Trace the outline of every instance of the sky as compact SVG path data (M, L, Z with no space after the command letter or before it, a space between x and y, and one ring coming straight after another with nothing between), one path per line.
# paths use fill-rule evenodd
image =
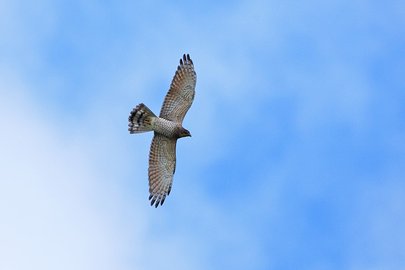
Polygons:
M11 270L118 269L336 269L405 269L405 5L403 1L187 1L22 1L2 0L0 7L0 269ZM172 191L162 207L156 208L149 206L147 177L148 155L152 133L130 135L127 130L128 113L141 101L158 114L182 53L190 53L197 75L196 97L182 125L192 133L192 138L182 138L177 145L177 165Z

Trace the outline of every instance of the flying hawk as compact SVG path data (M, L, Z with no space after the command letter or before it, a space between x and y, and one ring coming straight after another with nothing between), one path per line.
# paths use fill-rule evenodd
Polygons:
M154 136L152 140L149 156L149 167L148 171L149 181L149 188L151 205L157 207L164 203L166 196L170 194L171 189L176 166L176 147L177 139L184 137L191 136L190 132L182 126L183 119L191 106L195 95L196 78L196 74L193 63L188 53L182 58L170 86L170 88L164 100L164 101L158 118L147 106L142 103L136 106L131 112L129 116L129 120L128 129L131 134L152 131L154 131Z

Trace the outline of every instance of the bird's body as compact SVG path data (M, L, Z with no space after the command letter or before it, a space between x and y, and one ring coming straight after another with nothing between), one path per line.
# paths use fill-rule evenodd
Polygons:
M176 166L176 147L177 139L184 137L191 136L189 131L185 129L182 125L183 120L193 101L195 93L196 77L192 60L187 53L181 60L163 104L159 117L158 117L146 106L142 103L136 106L131 112L129 118L129 129L130 134L150 131L154 131L154 135L151 146L149 156L149 167L148 171L149 179L149 188L151 204L157 206L162 205L166 197L170 193Z
M153 129L156 133L161 134L169 138L180 138L182 127L182 125L178 123L158 117L156 117L154 122L153 125Z

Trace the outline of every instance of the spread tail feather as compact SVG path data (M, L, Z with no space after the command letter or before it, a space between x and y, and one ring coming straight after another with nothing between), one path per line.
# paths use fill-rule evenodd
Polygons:
M144 132L151 131L153 130L152 123L153 120L156 116L147 106L142 103L138 105L131 111L131 112L128 119L129 120L128 129L131 134Z

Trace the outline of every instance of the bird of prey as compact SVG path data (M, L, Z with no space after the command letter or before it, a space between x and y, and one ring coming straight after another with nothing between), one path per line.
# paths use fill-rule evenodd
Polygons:
M164 100L159 117L156 116L147 106L142 103L138 105L130 112L129 119L128 129L131 134L152 131L154 131L154 136L150 147L148 175L149 179L149 188L151 205L157 207L164 203L166 196L170 194L171 189L176 166L176 147L177 139L184 137L191 136L190 132L182 126L183 119L191 106L195 96L196 76L193 63L189 55L184 54L171 83L170 88Z

